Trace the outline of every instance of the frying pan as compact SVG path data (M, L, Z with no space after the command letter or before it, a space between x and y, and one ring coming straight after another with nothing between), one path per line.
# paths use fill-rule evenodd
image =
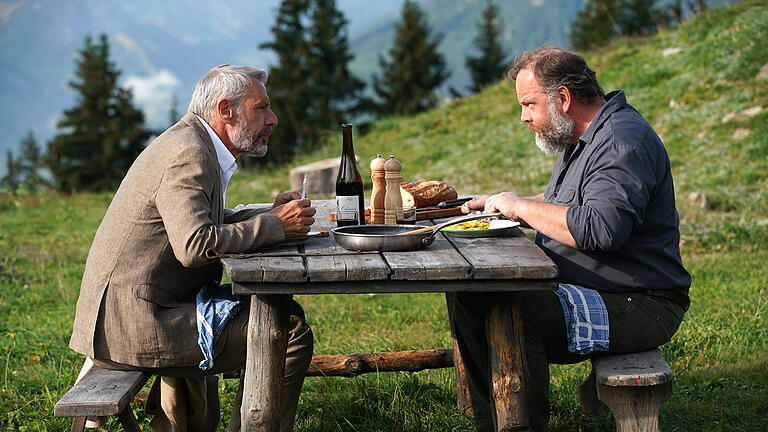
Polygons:
M502 216L500 212L493 213L483 213L461 216L435 226L431 230L408 234L410 231L421 230L424 226L414 225L359 225L334 228L332 232L335 242L345 249L357 251L373 251L388 252L414 250L424 248L432 243L437 232L446 227L454 224L484 218Z

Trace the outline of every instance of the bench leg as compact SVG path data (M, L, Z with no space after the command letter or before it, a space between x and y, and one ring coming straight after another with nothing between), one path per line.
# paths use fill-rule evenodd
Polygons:
M594 369L592 369L586 379L580 384L578 389L581 414L588 417L597 417L601 412L607 408L598 398L596 381Z
M668 383L650 386L634 387L615 387L598 384L598 398L607 405L616 420L616 432L660 432L658 420L660 408L663 402L667 400L672 391L672 381Z
M138 422L134 415L130 406L127 406L120 414L119 412L118 418L125 431L126 432L141 432Z
M74 417L72 422L71 431L72 432L83 432L85 428L86 418L87 417Z

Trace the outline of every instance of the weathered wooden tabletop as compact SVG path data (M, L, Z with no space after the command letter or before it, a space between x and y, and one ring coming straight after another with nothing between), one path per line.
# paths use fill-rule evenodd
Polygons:
M459 238L439 233L432 245L420 250L404 252L364 253L349 251L338 246L331 237L315 237L298 246L278 246L243 257L229 257L221 259L232 282L235 294L304 294L398 292L448 292L481 289L485 291L509 291L554 289L558 272L553 262L519 230L515 229L512 235L504 237L472 238ZM336 226L327 216L336 209L334 200L319 200L312 203L318 212L313 230L329 231ZM431 221L423 221L418 224L430 225Z
M281 395L288 320L288 299L291 294L348 294L386 292L445 292L450 304L454 291L497 291L502 293L492 295L489 314L487 318L489 354L498 431L527 430L529 423L524 395L526 386L523 333L520 306L513 292L528 290L550 290L555 288L558 272L554 263L519 230L515 229L511 236L484 238L456 238L439 233L432 244L421 250L404 252L374 253L351 252L338 246L332 236L311 238L297 246L280 246L246 256L221 258L233 285L233 293L251 295L248 331L248 345L241 413L244 430L278 431L280 418L278 406ZM336 208L333 200L313 201L318 211L313 230L330 231L335 225L327 216ZM454 360L457 372L457 387L462 374L457 347L454 341ZM421 221L425 226L435 221Z

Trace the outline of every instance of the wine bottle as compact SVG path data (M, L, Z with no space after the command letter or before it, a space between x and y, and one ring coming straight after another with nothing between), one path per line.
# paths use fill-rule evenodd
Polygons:
M336 184L337 226L360 225L365 225L363 184L355 156L353 147L352 130L353 125L349 124L342 124L343 140L343 148Z

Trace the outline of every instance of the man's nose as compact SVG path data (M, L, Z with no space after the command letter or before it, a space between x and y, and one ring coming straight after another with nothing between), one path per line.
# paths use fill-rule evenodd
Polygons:
M521 111L521 116L520 118L522 122L527 123L531 121L531 117L529 112L524 107Z
M270 126L275 126L278 124L278 120L276 114L270 108L269 110L269 114L267 117L266 124Z

